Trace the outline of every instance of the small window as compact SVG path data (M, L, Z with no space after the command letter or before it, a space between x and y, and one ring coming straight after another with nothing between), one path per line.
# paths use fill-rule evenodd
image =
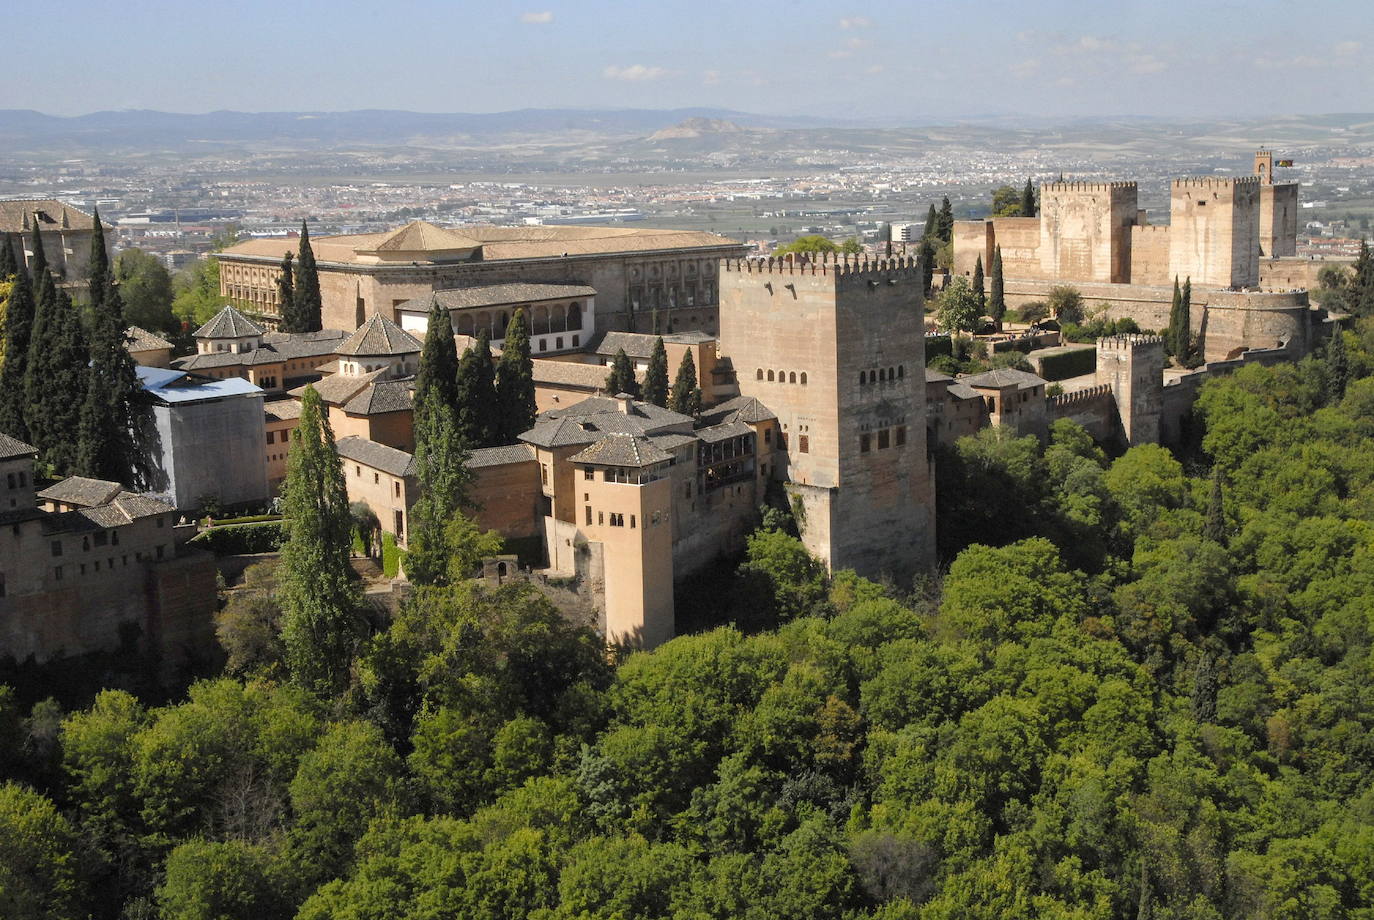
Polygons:
M796 372L790 372L788 382L794 384L797 382Z
M604 512L598 511L597 514L597 521L598 525L605 525L605 517Z
M394 497L401 497L401 482L397 480L393 482L394 492Z
M630 521L629 526L632 530L636 528L636 515L630 515Z
M586 467L584 470L584 480L593 481L595 477L594 470L590 467Z
M881 429L878 433L878 449L886 449L890 447L890 434L889 429Z
M897 379L904 379L904 366L900 364L897 368Z
M756 370L756 380L760 380L760 381L764 379L764 370L760 368Z
M555 348L560 350L564 348L564 338L560 336L555 339Z
M767 382L774 382L774 373L771 369L767 373Z
M547 341L541 337L538 344L539 345L538 349L541 353L547 350Z
M807 373L803 371L800 375L799 383L803 386L807 384Z
M0 573L0 597L4 597L6 595L5 578L3 573Z
M866 385L867 381L867 375L865 371L861 371L859 375L859 385Z
M541 480L542 484L547 485L549 481L549 471L548 464L541 464Z
M798 440L799 444L799 452L804 454L809 452L809 437L806 435L800 435Z
M374 471L374 484L379 484L380 480L379 473Z
M10 490L16 489L16 477L14 473L8 473L7 476L7 485Z
M63 566L56 566L54 569L54 574L55 580L63 580Z
M861 453L868 453L871 449L871 434L865 433L860 435L860 449Z
M895 433L895 440L896 446L903 446L906 442L906 426L897 426Z
M571 341L572 346L575 348L580 346L580 335L573 335Z
M275 432L270 430L266 432L266 444L271 445L275 443Z
M355 465L355 476L360 478L361 474L361 469L359 465Z
M51 555L54 557L61 557L63 554L63 548L60 540L55 540L51 542Z
M590 526L593 520L593 514L592 510L590 506L586 506L585 510L586 524Z
M772 435L773 431L771 427L769 428L765 428L764 433L764 439L766 444L771 446L772 442Z

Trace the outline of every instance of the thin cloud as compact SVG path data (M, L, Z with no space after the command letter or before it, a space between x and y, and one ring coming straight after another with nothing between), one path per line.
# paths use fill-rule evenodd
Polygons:
M839 19L839 25L841 29L847 30L867 28L871 27L872 22L869 18L862 16L852 16Z
M554 21L554 15L552 11L541 11L537 12L525 12L520 15L520 20L522 23L540 25L549 24Z
M871 41L857 37L853 37L846 40L842 48L833 50L827 53L829 57L839 59L851 57L855 52L871 45Z
M1343 41L1336 43L1333 47L1334 53L1340 56L1347 56L1355 54L1363 47L1361 42L1357 41Z
M666 75L669 71L660 67L653 67L638 64L625 67L612 65L605 67L602 72L603 78L630 82L639 82L656 80Z

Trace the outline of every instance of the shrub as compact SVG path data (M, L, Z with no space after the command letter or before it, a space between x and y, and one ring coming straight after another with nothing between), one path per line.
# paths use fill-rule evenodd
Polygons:
M204 531L191 539L189 543L199 548L208 550L218 557L231 555L265 553L279 551L286 538L281 520L217 526Z
M1085 348L1061 353L1044 355L1040 361L1040 376L1049 381L1062 380L1091 373L1096 369L1096 349Z
M394 534L386 531L383 535L382 567L383 573L387 578L395 578L399 571L400 550L396 543Z

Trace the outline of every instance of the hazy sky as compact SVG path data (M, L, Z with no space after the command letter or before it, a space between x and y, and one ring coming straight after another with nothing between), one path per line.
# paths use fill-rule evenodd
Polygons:
M848 4L789 0L593 2L475 3L458 0L239 0L233 1L68 0L24 3L24 15L7 17L8 49L38 49L30 67L13 59L0 86L0 108L25 108L66 115L104 109L147 108L187 112L386 108L439 112L485 112L530 107L722 107L774 113L943 118L1006 112L1054 115L1237 115L1374 110L1374 8L1372 0L1252 0L1246 2L1079 0L913 0Z

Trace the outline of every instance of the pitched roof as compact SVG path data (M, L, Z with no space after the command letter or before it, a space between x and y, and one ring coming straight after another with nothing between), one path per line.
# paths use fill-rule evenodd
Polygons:
M125 491L121 492L106 503L65 512L46 514L41 518L43 531L48 534L81 532L122 526L141 518L174 512L175 508L171 504L149 496Z
M1046 381L1034 374L1010 368L999 368L974 375L959 377L958 382L971 387L989 389L1000 389L1012 386L1023 389L1046 385Z
M571 457L570 462L640 468L671 460L673 455L652 443L648 438L625 433L613 433L598 440L591 446Z
M149 331L137 326L131 326L126 330L127 342L127 349L131 352L138 352L165 349L169 350L173 348L172 343Z
M306 384L288 391L290 396L302 397L308 386L313 386L324 403L342 406L359 393L364 388L388 372L385 367L359 376L355 376L336 373L311 384Z
M336 354L336 349L348 334L338 330L325 330L311 333L266 333L262 338L261 346L242 353L230 352L216 352L192 355L177 359L173 364L177 367L188 370L229 366L257 366L299 359L322 358Z
M614 356L618 351L623 349L628 357L634 358L647 359L651 356L656 339L660 336L649 334L614 331L607 331L595 348L595 354L606 356ZM684 333L671 333L662 335L665 344L691 345L714 341L714 337L700 332L688 332Z
M742 421L732 420L721 424L700 429L696 433L701 440L707 443L713 443L727 440L734 437L746 436L753 433L753 429Z
M510 445L476 449L470 452L467 466L472 469L507 465L534 461L534 454L528 445L523 444Z
M193 333L194 337L214 339L227 338L241 338L262 335L264 331L262 327L253 322L231 305L226 305L223 309Z
M389 319L379 314L375 314L337 347L336 353L340 355L359 356L389 356L421 352L422 345L416 338Z
M756 398L751 396L738 396L703 411L703 419L712 424L737 421L752 425L778 418L775 413Z
M365 239L357 248L357 252L421 252L472 249L480 246L480 242L453 230L449 230L423 220L415 220L401 227L386 233L374 235L375 239Z
M298 399L277 399L264 403L264 414L269 420L290 420L299 418L303 407Z
M584 285L571 283L498 283L494 284L468 286L437 291L433 294L407 301L398 307L403 310L428 312L432 307L432 302L436 301L447 310L508 305L555 300L595 297L596 288Z
M587 419L595 417L598 423L616 424L616 430L624 430L620 425L604 417L617 416L644 433L651 433L658 430L683 425L692 425L694 420L690 417L642 400L632 400L629 413L622 412L622 402L614 397L594 396L583 400L571 406L546 411L543 415L553 418L565 417Z
M542 418L537 420L533 427L520 435L520 440L543 448L552 448L594 443L601 434L587 431L578 421L567 418Z
M950 381L954 379L952 376L934 370L930 368L926 368L924 372L926 383Z
M0 432L0 460L5 460L37 454L37 448Z
M344 458L396 476L409 476L415 474L416 466L413 455L381 443L356 436L350 436L336 441L336 447L340 456Z
M409 410L413 408L413 390L415 381L412 376L398 379L375 381L344 403L342 407L346 413L357 415L368 415Z
M71 476L37 493L38 497L45 500L88 507L105 504L119 495L123 490L121 483L78 476Z
M604 389L608 374L608 369L602 365L586 364L537 358L532 360L532 377L536 385L574 386L597 391Z
M73 229L90 230L94 228L93 215L54 199L15 199L0 201L0 233L21 233L30 229L37 211L40 229Z

